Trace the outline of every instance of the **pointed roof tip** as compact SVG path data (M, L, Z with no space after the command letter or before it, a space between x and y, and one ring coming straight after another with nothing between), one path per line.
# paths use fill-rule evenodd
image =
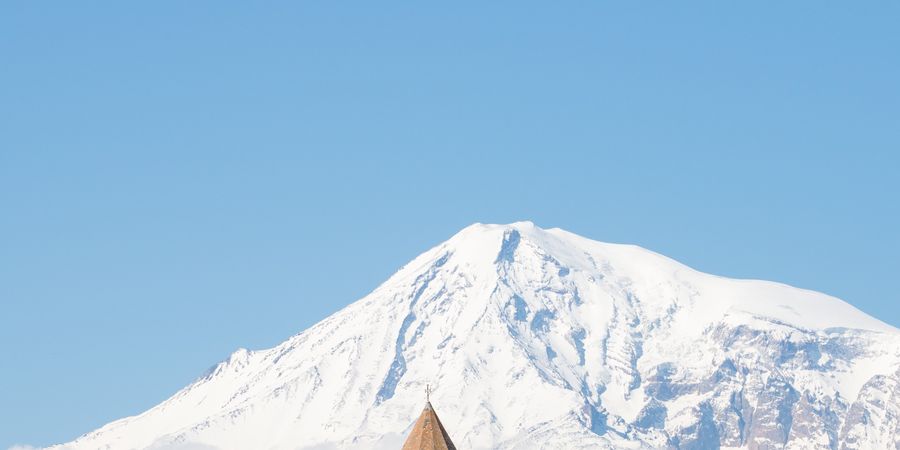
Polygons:
M407 439L403 445L402 450L457 450L434 409L430 401L426 401L425 406L420 416L414 424Z

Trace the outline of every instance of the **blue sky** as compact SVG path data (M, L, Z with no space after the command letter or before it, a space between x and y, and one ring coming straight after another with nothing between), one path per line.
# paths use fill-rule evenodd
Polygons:
M540 2L367 3L242 2L6 2L0 5L0 255L0 449L15 443L42 445L71 439L111 420L140 412L163 400L238 347L268 348L369 292L407 261L471 223L532 220L542 227L561 227L598 240L639 244L713 274L775 280L836 295L890 324L900 326L896 281L900 144L900 3L779 2L553 3Z

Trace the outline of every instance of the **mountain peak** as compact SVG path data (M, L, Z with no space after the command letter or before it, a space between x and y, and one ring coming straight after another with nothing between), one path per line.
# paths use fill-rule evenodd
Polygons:
M572 250L579 244L565 241L572 238L585 239L557 228L546 230L537 226L532 221L521 221L508 224L488 224L476 223L463 229L448 240L432 250L452 253L457 261L465 261L477 270L490 270L490 266L504 261L512 262L521 242L527 242L527 247L548 255L557 253L562 257L570 256L573 264L580 265L586 263ZM597 246L612 245L593 241L588 241Z
M865 314L839 299L816 292L768 281L734 279L703 273L665 256L635 245L606 243L592 240L559 228L543 229L528 221L506 224L472 224L433 250L435 261L450 268L461 267L476 274L494 274L504 266L515 263L517 253L525 265L543 266L546 272L576 276L582 273L593 279L615 279L618 283L636 288L674 283L699 295L694 295L696 310L694 320L698 325L717 320L727 315L742 314L760 317L807 329L854 328L897 333L895 328ZM670 298L644 294L641 299L656 301L662 300L666 308L676 307ZM535 272L543 277L545 272Z
M230 359L165 402L139 416L116 421L67 445L66 449L125 448L169 448L189 442L221 450L320 448L397 448L421 412L421 393L428 384L440 385L432 399L441 406L442 422L459 447L475 449L726 447L811 442L828 446L843 433L871 448L882 448L899 429L900 404L876 400L900 396L900 333L836 298L775 283L730 279L701 273L663 256L636 246L600 243L559 229L544 230L527 221L504 225L474 224L419 256L367 296L271 350L237 351Z

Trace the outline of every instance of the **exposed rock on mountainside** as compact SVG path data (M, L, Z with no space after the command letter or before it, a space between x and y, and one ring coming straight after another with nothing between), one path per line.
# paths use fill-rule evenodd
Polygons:
M76 450L167 448L189 443L225 450L324 448L398 448L420 411L426 382L438 386L432 399L454 444L464 449L729 448L766 449L900 449L900 332L832 297L771 282L727 279L701 273L640 247L594 242L559 229L542 230L527 222L508 225L474 225L413 260L369 295L274 348L260 351L241 350L162 404L138 416L118 420L65 446Z

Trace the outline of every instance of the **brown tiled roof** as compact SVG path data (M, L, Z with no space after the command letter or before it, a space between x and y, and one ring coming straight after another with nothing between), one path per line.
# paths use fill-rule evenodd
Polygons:
M401 450L457 450L434 410L430 402L428 402L419 418L414 425L405 443Z

